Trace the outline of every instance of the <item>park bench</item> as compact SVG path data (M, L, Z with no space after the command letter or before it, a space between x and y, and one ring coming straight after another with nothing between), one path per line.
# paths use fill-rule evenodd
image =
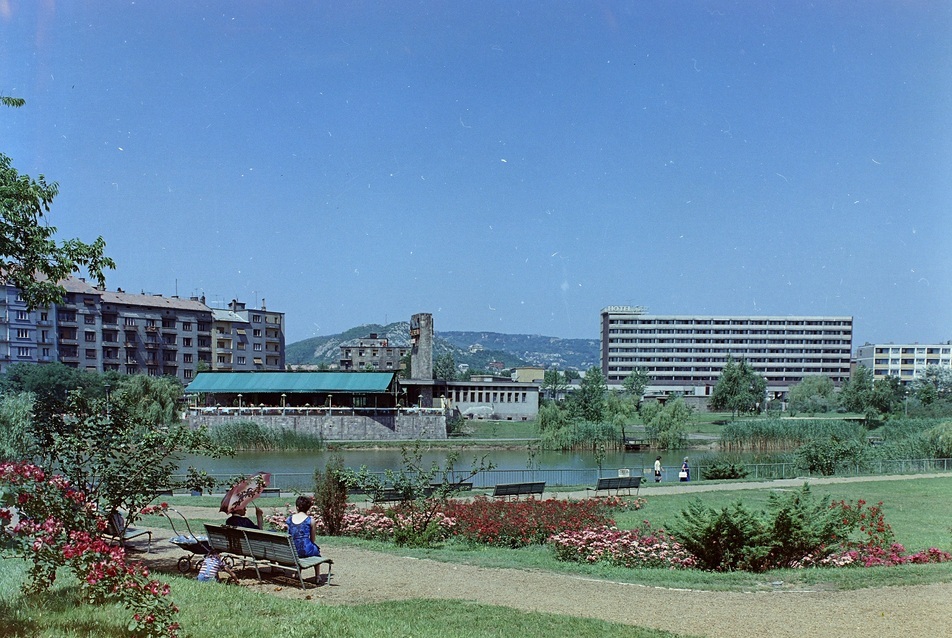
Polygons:
M492 496L499 498L518 498L522 496L535 495L535 494L542 495L545 487L545 481L539 482L513 483L495 485Z
M596 493L603 490L611 492L613 489L617 496L621 490L628 490L629 496L633 488L638 494L643 476L618 476L616 477L606 477L597 479L595 488L589 488L590 490L594 489Z
M251 553L247 540L242 532L242 528L222 525L205 524L209 547L224 559L230 560L233 565L236 560L240 560L243 568L248 562L252 562Z
M247 528L205 524L210 546L218 554L251 562L255 569L258 580L262 581L260 565L296 573L303 589L305 588L303 574L306 569L315 568L314 583L320 586L320 565L328 564L327 578L329 579L333 560L325 557L315 557L299 558L289 535L285 533L265 531Z

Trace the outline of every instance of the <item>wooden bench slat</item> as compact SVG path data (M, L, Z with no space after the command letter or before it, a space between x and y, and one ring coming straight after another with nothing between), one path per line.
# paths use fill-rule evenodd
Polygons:
M328 578L333 560L326 557L315 557L299 558L290 536L284 533L237 527L231 527L219 525L205 524L210 544L214 551L249 559L254 564L259 582L261 578L258 563L297 573L302 589L304 585L303 571L313 567L315 571L315 584L319 584L320 565L328 564Z
M507 484L497 484L494 488L493 497L516 497L526 495L543 494L545 485L544 481L540 482L513 483Z

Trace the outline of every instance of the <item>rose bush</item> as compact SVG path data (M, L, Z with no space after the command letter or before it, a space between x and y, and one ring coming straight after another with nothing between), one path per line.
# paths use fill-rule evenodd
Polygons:
M109 545L102 537L108 525L95 503L89 501L85 492L74 487L61 476L49 475L37 466L27 463L0 463L0 521L5 527L3 555L23 558L32 562L24 591L31 594L46 591L53 585L58 567L68 567L79 581L83 600L92 603L117 602L132 612L128 628L131 635L152 638L177 635L179 626L173 619L178 609L169 598L169 586L151 578L148 569L139 563L129 563L124 548Z

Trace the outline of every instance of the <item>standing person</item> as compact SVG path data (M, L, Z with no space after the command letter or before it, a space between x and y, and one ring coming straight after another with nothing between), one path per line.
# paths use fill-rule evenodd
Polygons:
M288 532L300 558L321 556L320 549L316 542L316 531L314 522L308 513L313 505L313 499L302 495L297 498L295 504L297 511L287 519Z
M662 457L658 456L654 463L654 476L656 484L661 481L663 469L661 462Z
M253 529L262 529L263 525L263 511L255 504L257 525L246 516L246 507L235 508L231 510L231 514L224 523L226 526L241 527Z
M688 457L684 457L684 458L679 475L679 480L682 482L688 482L690 479L690 469L688 461Z

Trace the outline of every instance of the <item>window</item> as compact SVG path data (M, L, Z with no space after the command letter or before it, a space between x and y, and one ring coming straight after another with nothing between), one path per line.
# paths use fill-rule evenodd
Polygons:
M84 338L85 342L90 343L95 343L97 339L96 333L91 331L86 331L84 334Z
M193 370L189 369L187 369L183 371L183 376L185 379L189 379L193 378L193 374L194 374Z
M31 354L31 349L27 347L17 347L17 356L20 358L30 358Z
M41 312L40 315L40 321L44 321L44 322L49 320L48 317L48 312Z
M193 361L193 354L189 353L185 353L184 355L183 353L183 362L186 363L192 363Z
M183 347L191 347L192 345L192 338L188 337L183 337L183 344L182 342Z
M17 329L17 338L20 339L29 339L30 337L30 330L28 329Z
M245 365L247 359L243 356L238 356L237 359L237 364L240 365Z
M156 326L155 321L154 319L147 319L146 322L146 327L154 327Z
M261 315L254 314L256 315L252 315L252 322L257 323L261 323L262 320Z
M262 335L262 331L259 329L253 329L253 337L258 337L259 339Z
M95 325L96 323L96 317L93 315L84 315L84 324L89 325Z
M16 310L16 319L19 321L29 321L30 317L28 312L23 310Z
M176 323L174 318L162 318L162 328L167 329L174 329Z
M253 346L253 350L258 352L262 351L262 344L258 343L254 343ZM349 351L347 354L348 358L350 356Z
M96 359L97 357L97 351L94 349L86 349L85 352L85 357L87 360Z
M127 326L136 326L136 319L132 317L125 317L124 320L124 325Z
M208 332L209 330L209 324L204 322L198 322L197 326L197 330L203 332Z
M192 329L192 324L191 322L183 321L182 324L182 330L185 331L191 331Z

